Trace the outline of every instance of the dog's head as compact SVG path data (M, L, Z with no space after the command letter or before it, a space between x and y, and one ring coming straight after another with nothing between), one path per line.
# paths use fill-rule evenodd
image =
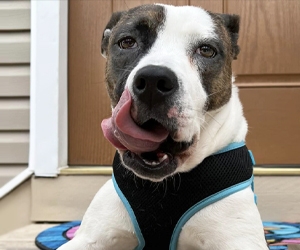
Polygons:
M103 55L107 58L106 71L107 90L110 97L113 109L112 117L102 122L102 128L107 139L118 148L124 165L140 177L157 181L161 180L174 173L188 170L180 168L192 153L200 137L201 127L205 126L204 116L207 112L219 109L231 99L232 76L231 63L237 56L240 50L237 44L239 25L239 17L235 15L217 14L208 12L200 8L188 6L178 7L163 5L143 5L127 11L113 14L103 34L101 50Z

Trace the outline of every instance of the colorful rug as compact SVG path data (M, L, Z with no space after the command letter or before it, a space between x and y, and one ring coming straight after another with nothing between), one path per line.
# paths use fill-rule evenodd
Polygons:
M283 249L288 249L288 245L300 245L300 223L296 223L276 222L264 222L265 235L268 243L269 245L269 249L271 250L276 249L285 250Z
M300 223L273 222L264 222L265 235L268 243L270 250L283 250L288 249L288 245L300 244ZM40 249L45 250L56 250L56 249L70 240L73 239L75 233L78 229L82 221L72 221L74 222L65 223L48 229L40 233L36 238L36 244Z
M35 240L35 243L37 247L43 250L55 250L70 240L73 239L75 233L78 229L81 223L81 221L72 221L74 222L70 222L59 225L45 230L38 235Z

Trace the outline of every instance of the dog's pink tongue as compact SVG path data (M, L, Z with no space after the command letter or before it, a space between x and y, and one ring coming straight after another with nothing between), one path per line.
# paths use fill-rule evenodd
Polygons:
M117 105L114 109L112 113L112 117L107 119L103 120L101 125L104 135L115 147L123 150L127 149L133 152L137 153L154 151L158 148L162 141L166 139L169 133L166 129L162 127L158 127L151 131L146 130L138 126L133 120L130 114L131 100L131 96L128 90L129 89L125 89Z

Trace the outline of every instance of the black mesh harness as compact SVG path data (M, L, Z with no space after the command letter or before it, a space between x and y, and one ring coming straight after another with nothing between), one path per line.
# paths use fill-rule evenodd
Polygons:
M177 174L159 183L154 183L150 181L142 179L136 176L122 165L118 153L116 155L113 164L113 181L117 192L124 204L132 220L139 243L135 250L176 250L178 239L182 226L197 212L203 208L229 195L246 188L252 185L254 160L252 154L245 145L240 143L238 147L229 148L229 151L224 149L213 155L206 158L197 166L189 172Z

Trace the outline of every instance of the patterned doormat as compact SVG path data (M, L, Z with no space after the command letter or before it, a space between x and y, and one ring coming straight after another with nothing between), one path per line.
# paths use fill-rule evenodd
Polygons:
M288 245L300 245L300 223L274 222L263 222L264 226L265 234L270 250L281 250L288 249ZM73 238L75 233L78 229L82 221L72 221L74 222L65 223L48 229L40 233L36 238L35 242L38 247L43 250L55 250Z

